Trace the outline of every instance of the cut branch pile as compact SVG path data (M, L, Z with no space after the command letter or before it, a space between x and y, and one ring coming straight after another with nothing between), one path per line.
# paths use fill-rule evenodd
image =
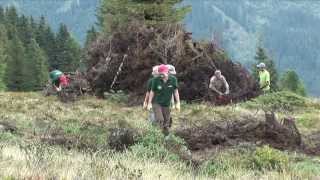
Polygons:
M87 49L88 68L86 76L95 94L99 96L103 96L103 92L114 90L114 91L121 90L130 94L131 99L131 103L136 104L142 101L141 97L144 93L146 89L146 83L151 74L152 67L159 64L173 64L176 68L182 99L189 101L206 100L207 96L209 79L217 68L220 69L229 82L231 89L230 100L237 101L254 97L258 94L256 82L244 67L227 59L224 52L216 47L213 43L201 43L193 41L191 37L191 33L186 32L180 25L168 25L161 27L154 28L145 26L138 23L133 23L126 29L115 33L109 37L100 37Z

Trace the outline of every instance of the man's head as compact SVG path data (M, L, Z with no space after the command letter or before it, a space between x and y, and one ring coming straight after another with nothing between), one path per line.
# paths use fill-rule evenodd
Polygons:
M153 67L152 70L152 75L154 76L158 76L159 74L158 70L159 66L157 65Z
M176 71L174 66L170 64L167 65L169 70L169 74L174 75L176 75Z
M267 68L266 67L265 63L261 63L257 65L257 67L259 70L263 70Z
M168 77L169 73L169 69L167 65L161 64L160 66L159 64L158 70L159 74L162 78L167 77Z
M220 70L216 70L215 72L215 76L218 78L221 78L222 76L221 71Z

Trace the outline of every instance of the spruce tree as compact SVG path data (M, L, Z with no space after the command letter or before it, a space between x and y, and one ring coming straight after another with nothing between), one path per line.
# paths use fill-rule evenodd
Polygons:
M25 57L25 49L22 42L19 38L16 32L12 34L12 39L8 44L8 53L7 66L5 75L6 85L7 83L7 88L12 91L22 91L23 89L23 83L24 79L23 74L23 68Z
M92 41L93 42L98 37L98 33L95 28L96 27L92 26L91 29L90 28L87 32L86 38L85 47L88 47Z
M184 15L190 10L186 7L180 8L176 8L175 5L183 0L102 0L98 15L98 23L102 31L107 34L111 33L115 31L120 28L125 28L128 23L135 20L141 21L149 25L157 25L162 24L175 23L183 19Z
M258 80L259 78L259 74L257 66L257 64L261 63L265 63L270 74L271 82L271 90L274 91L278 90L278 75L273 59L267 56L266 50L260 46L258 46L255 58L255 62L252 66L252 73L254 77Z
M49 67L53 68L54 65L56 60L57 60L56 51L57 53L57 47L56 38L54 33L49 26L47 26L44 32L44 36L43 37L46 43L40 47L45 51L45 52L47 56L48 60Z
M8 39L11 40L15 38L17 31L17 26L19 19L17 12L15 7L11 6L13 7L7 7L5 11L5 27L6 25Z
M27 46L30 42L30 41L33 37L33 31L30 24L29 20L26 16L22 15L22 16L18 18L17 28L20 40L24 43L24 46Z
M4 10L2 6L0 6L0 23L4 23L5 17Z
M281 90L285 90L290 91L303 96L306 96L306 91L303 83L300 79L298 75L295 71L291 70L290 70L283 74L280 81L280 86Z
M56 59L53 63L52 66L65 72L68 72L76 70L76 69L79 65L81 56L81 49L78 43L71 36L66 26L67 25L61 24L60 27L59 31L56 38L57 47L56 50Z
M47 58L44 52L40 47L36 41L35 39L31 39L29 44L26 49L26 60L24 61L24 65L23 74L24 78L23 89L27 91L37 90L44 86L46 84L48 77L48 67Z
M6 52L6 46L8 42L7 38L6 37L7 35L6 30L4 25L0 23L0 91L3 91L6 87L4 80L6 67L6 61L7 57Z

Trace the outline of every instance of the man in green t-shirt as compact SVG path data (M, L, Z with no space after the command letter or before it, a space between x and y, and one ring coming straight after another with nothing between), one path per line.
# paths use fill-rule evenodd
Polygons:
M271 82L270 77L270 73L267 71L265 63L261 63L257 65L257 67L259 70L259 85L261 90L265 93L269 92L270 90L270 84Z
M180 111L180 99L178 89L178 83L176 77L169 75L169 70L168 66L164 65L160 65L158 69L159 75L159 77L154 78L152 81L152 86L149 97L147 108L150 111L152 107L155 114L155 118L160 125L164 134L168 136L170 124L170 108L172 97L172 95L174 95L176 102L175 108L179 111Z

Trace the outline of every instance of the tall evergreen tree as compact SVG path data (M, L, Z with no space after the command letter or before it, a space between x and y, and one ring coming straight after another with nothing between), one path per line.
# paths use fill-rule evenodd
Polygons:
M23 89L23 79L24 81L23 72L23 68L25 57L25 49L22 42L21 41L18 36L17 33L14 33L12 39L8 44L9 44L8 49L8 56L6 72L5 78L7 86L8 89L12 91L22 91Z
M16 8L12 6L13 7L7 7L5 11L5 24L7 31L8 39L10 40L15 38L17 31L17 25L19 20L19 16L18 16Z
M256 55L255 58L255 62L252 67L252 72L253 76L257 79L259 79L259 75L258 71L257 64L261 63L265 63L270 74L271 82L271 86L270 86L272 91L276 91L278 88L278 74L275 65L274 60L269 57L268 57L265 49L259 45L257 49Z
M19 36L20 39L24 44L26 47L30 42L30 41L33 37L33 31L31 27L31 25L28 18L26 16L22 15L23 16L19 17L17 25L17 29Z
M47 58L44 52L40 47L36 41L35 39L31 39L29 44L26 49L26 58L24 62L23 76L24 76L23 90L29 91L34 90L36 90L44 86L47 81L48 73L48 67Z
M52 66L66 72L70 71L74 71L79 65L81 56L81 49L78 43L71 36L66 26L67 25L61 24L59 31L56 38L57 47L56 50L56 59L53 63Z
M306 91L303 83L300 79L298 75L295 71L291 70L289 70L281 77L280 82L280 86L281 90L285 90L290 91L303 96L306 96Z
M7 35L6 30L4 25L0 23L0 91L3 91L6 87L4 80L6 67L6 61L7 57L6 52L6 46L8 42L7 38L6 37Z
M133 20L137 20L142 21L149 25L162 24L174 23L179 21L183 19L184 15L190 10L186 7L180 8L176 8L175 5L183 0L102 0L98 15L98 23L102 31L103 32L108 34L120 28L126 27L127 23Z
M3 7L1 5L0 7L0 23L4 23L5 16Z
M41 47L45 52L48 58L48 62L50 67L53 67L54 64L57 59L57 54L56 56L57 49L57 45L56 38L54 33L48 25L45 30L44 35L43 37L46 43L43 45L41 45Z
M88 47L90 43L94 41L98 37L98 33L93 25L87 32L86 38L85 47Z

